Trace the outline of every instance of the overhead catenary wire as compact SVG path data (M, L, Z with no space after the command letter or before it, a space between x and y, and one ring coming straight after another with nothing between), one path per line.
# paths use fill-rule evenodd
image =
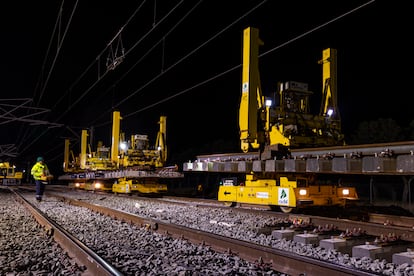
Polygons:
M91 86L78 97L77 98L74 103L73 103L63 112L60 115L55 121L59 121L62 118L76 105L101 81L102 77L103 78L109 73L108 69L104 74L97 79ZM150 33L154 31L156 27L162 23L176 8L184 1L182 0L179 3L173 7L158 23L139 40L124 54L126 56L134 48L141 42L142 42L144 38L148 36Z
M101 56L105 53L110 45L110 43L108 43L104 48L87 67L78 77L59 99L56 102L53 106L52 109L56 108L61 101L65 98L67 94L73 90L74 88L83 78L96 63L100 61ZM146 1L147 0L143 0L143 1L128 19L124 25L119 29L123 30L130 22L142 8ZM110 42L115 40L116 38L120 33L119 31L118 31L116 35L112 38Z
M53 109L62 101L67 94L68 93L74 88L76 84L80 82L82 79L89 71L95 64L97 60L99 60L100 56L102 56L108 48L110 44L107 44L105 48L100 52L93 62L89 64L89 65L75 81L65 93L56 101L54 106L51 108ZM22 153L24 152L29 148L38 140L44 135L47 133L48 129L46 129L39 135L32 139L30 143L25 146L20 152ZM120 28L122 29L129 24L129 22L133 19L144 4L147 0L143 0L143 1L134 12L128 19L124 25ZM25 137L24 139L21 139L20 146L29 138ZM114 38L111 40L114 40L119 33L119 31ZM55 122L59 121L55 118Z
M241 64L238 64L215 75L190 87L183 90L171 96L165 98L152 104L146 106L138 110L131 112L122 116L125 119L139 113L166 102L172 99L182 95L190 91L231 72L241 67ZM281 44L276 46L265 52L259 55L259 59L260 58L269 54L276 50L277 50L306 36L354 12L376 1L372 0L365 3L330 20L307 31ZM213 39L236 23L266 1L263 1L247 13L239 18L223 29L218 33L203 43L195 49L175 63L163 71L158 75L146 83L137 90L124 99L114 106L115 108L117 107L140 91L178 64L195 52L197 50L204 46ZM111 123L111 121L107 121L105 122L95 126L100 127Z
M77 0L74 5L73 9L63 34L61 40L58 40L57 49L51 66L44 84L41 90L37 105L38 104L40 104L42 98L45 91L55 65L60 52L61 51L64 40L68 31L78 4L79 0ZM62 16L62 11L60 11L60 16ZM62 5L61 10L63 7Z
M217 74L198 83L175 94L165 98L159 101L142 108L133 112L123 115L124 119L132 116L140 112L142 112L153 107L168 101L172 99L182 95L192 90L205 84L231 72L241 67L243 64L238 64ZM301 34L296 36L281 44L276 46L265 52L259 55L259 58L263 57L273 52L306 36L344 17L376 1L377 0L372 0L359 6L328 21ZM161 74L156 77L159 77L162 73Z
M110 86L103 92L99 94L101 95L99 96L104 97L111 90L115 89L116 86L142 61L161 43L165 43L165 38L170 35L170 33L192 13L200 4L203 0L200 0L183 16L181 18L166 34L164 34L162 39L161 39L157 42L145 53L132 65L129 68L129 69ZM95 117L95 120L90 124L92 124L99 119L102 115L102 114L99 116ZM135 46L141 41L139 41L133 46ZM154 23L152 24L155 24L155 16L154 19Z
M177 61L171 65L167 68L161 71L161 73L157 75L142 86L133 92L116 104L115 103L114 108L118 107L122 104L127 101L145 88L149 85L181 63L191 56L197 52L202 48L215 39L234 25L250 14L264 4L268 0L264 0L244 14L238 18L221 30L208 39L200 45L195 48ZM95 127L99 127L107 124L110 122L106 122ZM159 43L163 40L161 40L156 43Z
M142 61L161 43L165 44L165 38L169 36L190 14L200 5L203 0L200 0L174 25L173 26L166 34L164 34L162 38L154 44L151 48L147 50L147 52L142 55L141 58L136 61L122 76L118 78L116 82L113 84L104 92L100 95L104 96L106 95L108 91L116 87L118 83L119 83ZM100 116L95 117L95 120L91 122L92 125L97 121L103 116L107 114L105 113L101 113ZM162 73L164 70L163 68L164 64L162 64L162 65Z
M266 2L268 0L264 0L240 17L221 30L206 41L201 44L177 61L167 68L161 73L155 77L138 89L133 92L123 99L117 104L114 106L115 108L119 106L134 96L147 86L159 78L159 77L168 72L176 66L194 54L209 43L218 37L242 19L254 11Z
M92 90L95 85L109 72L107 71L96 81L73 103L62 113L61 113L59 117L54 120L55 123L59 121L65 115L80 101L85 97L88 92ZM148 32L143 36L146 37L173 12L179 5L183 3L183 0L182 0L177 4ZM21 150L21 152L25 152L29 148L45 134L48 130L46 129L39 135L32 140L26 147ZM77 84L81 79L89 70L95 63L95 61L90 64L86 70L81 75L76 81ZM129 23L136 14L140 8L143 4L142 3L124 25L122 29ZM133 48L137 46L143 39L142 37L140 40L133 45ZM106 50L108 47L107 45L104 50L99 54L97 58L99 58ZM73 84L69 90L73 88L75 84ZM130 49L125 55L132 50ZM53 106L56 107L57 103ZM116 36L119 35L119 31ZM113 40L116 38L115 36Z
M36 92L38 88L41 90L43 89L42 80L45 71L46 63L47 62L53 41L57 29L60 24L60 20L61 20L64 2L64 0L63 0L61 5L59 9L58 15L53 29L49 42L46 52L41 68L40 76L39 77L35 87L33 98L34 100L36 97Z
M239 18L217 34L201 45L171 66L164 70L162 74L166 73L180 63L196 52L212 40L219 36L219 35L255 10L268 0L264 0L259 4ZM90 87L67 109L55 120L55 122L59 121L66 113L86 95L98 82L98 80ZM46 129L42 134L36 137L30 144L25 147L22 151L23 152L29 148L33 144L42 136L48 131ZM148 33L133 45L125 54L126 55L136 47L149 33ZM166 17L165 15L153 28L152 30L164 20ZM167 15L171 13L182 1L181 0ZM144 88L144 87L134 92L134 95ZM159 76L148 83L149 84L156 80ZM121 101L117 106L123 103Z
M206 83L224 75L242 66L239 64L228 69L193 86L177 93L162 100L156 103L147 106L141 109L125 115L122 117L126 118L159 104L188 92ZM259 56L262 57L274 51L295 41L329 24L334 22L347 15L375 1L376 0L372 0L363 5L348 12L312 29L304 33L293 38L282 44L275 47L264 53ZM160 76L165 73L161 73L161 74L152 79L147 83L143 86L134 92L134 95L139 92L143 89L148 85L160 77ZM175 63L163 72L166 72L174 67L177 63ZM121 101L115 106L118 106L125 101ZM187 58L188 54L186 56L182 58ZM182 61L179 60L178 63Z
M61 38L59 36L61 34L58 34L58 39L57 48L55 55L45 81L42 86L42 81L41 80L43 76L45 67L47 61L54 36L58 25L60 25L64 3L63 0L60 7L58 15L52 34L46 53L44 61L42 65L41 73L39 78L38 83L35 88L34 97L33 96L35 106L40 106L41 101L54 68L58 57L62 48L62 46L76 10L79 0L77 0L74 5L69 19L64 32ZM29 134L29 130L27 127L24 134L17 136L21 137L17 147L18 150L24 142L26 138ZM40 94L37 102L35 102L36 94L36 90L39 84L40 86ZM20 134L21 132L23 128L20 129Z
M31 101L32 105L37 103L34 102L36 98L36 96L38 89L42 90L43 88L42 80L43 80L46 65L46 61L47 62L55 34L58 27L59 26L60 28L60 23L62 15L62 12L64 4L64 0L63 0L60 6L54 27L51 35L43 62L41 67L41 71L33 93L33 100ZM29 129L22 126L19 131L19 133L17 137L19 137L20 142L17 142L17 148L20 148L22 144L29 132ZM39 99L41 98L40 96Z
M330 20L322 24L303 33L269 50L259 55L259 57L265 56L266 55L287 45L308 35L332 23L339 20L344 17L351 14L368 5L371 4L377 0L371 0L361 5Z

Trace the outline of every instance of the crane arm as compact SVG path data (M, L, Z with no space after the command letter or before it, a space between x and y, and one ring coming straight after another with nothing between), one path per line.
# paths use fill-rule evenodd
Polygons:
M160 128L156 138L155 149L159 151L159 159L156 166L159 167L165 166L164 165L167 159L167 154L166 135L166 116L161 116L159 122Z
M261 88L258 61L259 46L264 44L259 37L259 33L258 29L249 27L244 30L243 39L243 57L242 80L242 93L239 112L239 122L240 132L241 148L245 153L251 148L257 149L261 143L264 143L264 133L261 132L258 124L260 124L260 112L263 108L263 100Z
M336 49L328 48L322 51L322 58L319 62L319 64L322 64L322 85L323 89L322 94L322 98L320 112L320 116L328 116L335 119L339 120L340 116L337 103L337 53Z

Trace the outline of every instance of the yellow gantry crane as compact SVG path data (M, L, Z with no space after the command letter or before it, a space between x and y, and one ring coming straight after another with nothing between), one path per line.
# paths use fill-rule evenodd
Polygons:
M336 49L323 49L321 63L323 72L322 77L323 86L321 107L319 114L312 114L310 110L309 97L314 93L308 90L308 84L294 81L282 82L278 84L278 95L279 105L275 106L271 98L267 98L262 95L259 70L259 46L264 44L259 37L258 29L250 27L244 30L243 41L243 59L241 96L239 114L239 121L241 148L244 153L259 151L261 161L287 158L290 149L311 147L336 146L344 144L344 137L341 131L341 125L339 111L337 106ZM259 204L263 205L278 206L285 212L289 212L294 208L302 204L311 205L344 205L347 200L353 200L358 198L355 188L340 187L336 185L321 185L316 182L312 173L289 173L279 172L263 174L251 172L246 174L244 185L236 185L231 181L223 181L218 193L218 200L226 203L231 206L237 203Z
M16 171L16 167L8 162L0 162L0 184L5 185L16 185L20 184L23 177L23 172L19 171Z
M118 167L122 168L133 167L144 169L161 168L164 166L167 159L166 132L166 116L160 116L159 125L159 130L157 134L155 145L152 147L150 146L148 136L143 134L134 134L130 136L130 140L126 141L122 132L120 135L119 128L119 116L114 113L113 144L112 148L116 148L113 152L112 156L116 156L116 158L113 157L113 162L118 162ZM122 139L117 138L115 137L122 137Z
M64 171L69 174L60 178L67 179L74 183L74 186L93 190L95 186L105 190L111 190L116 193L129 193L135 191L144 194L154 194L165 193L168 185L159 183L160 178L164 177L181 178L183 174L180 174L175 171L166 176L165 171L171 172L172 168L164 168L167 158L166 131L166 116L160 116L159 125L159 129L156 140L155 145L151 146L147 135L141 134L135 134L131 135L129 140L125 139L125 135L121 130L121 122L122 118L119 111L114 111L112 118L112 143L111 147L105 147L102 142L98 142L97 151L92 151L88 141L88 130L82 130L79 157L75 157L69 149L70 144L69 139L65 140Z
M314 93L309 91L306 83L290 81L278 84L278 91L279 105L274 107L271 98L265 98L262 94L260 80L258 56L259 46L264 44L259 37L259 29L247 28L244 32L242 82L242 89L239 113L239 120L241 147L243 153L253 149L268 150L278 150L277 146L282 145L291 149L298 148L343 145L345 140L341 130L340 114L337 106L336 49L323 49L321 63L323 68L322 84L323 82L322 101L320 114L315 115L310 112L309 97Z

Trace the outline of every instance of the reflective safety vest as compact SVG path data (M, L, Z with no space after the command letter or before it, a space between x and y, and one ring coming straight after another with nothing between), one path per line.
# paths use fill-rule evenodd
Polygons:
M48 168L46 164L42 164L39 162L38 162L32 167L31 171L31 175L33 176L35 180L41 180L45 179L45 178L49 173L49 172Z

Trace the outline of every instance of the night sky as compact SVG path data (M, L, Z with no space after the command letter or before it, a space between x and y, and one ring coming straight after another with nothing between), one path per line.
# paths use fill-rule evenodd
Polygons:
M165 1L64 1L60 16L61 1L1 2L1 91L0 104L9 104L8 99L33 99L27 106L44 109L48 112L28 117L48 124L34 125L29 122L0 120L0 145L15 144L17 157L13 161L18 164L32 163L41 154L51 166L60 169L63 162L63 138L73 138L74 153L80 152L76 140L82 129L93 127L94 147L99 139L110 147L112 111L118 110L124 118L120 126L128 137L132 134L148 134L154 144L160 115L167 115L167 143L169 147L169 164L181 163L200 154L239 150L238 121L238 110L241 82L242 30L249 26L258 28L264 44L259 53L271 52L260 57L260 70L263 93L269 95L274 92L279 81L293 80L307 83L315 95L313 99L313 113L319 112L319 99L322 88L322 68L317 62L326 47L336 48L338 52L338 100L345 137L352 134L359 122L391 117L404 127L414 119L412 76L412 17L407 1L210 1ZM107 71L106 62L121 42L126 54L122 63L113 70ZM29 115L31 111L20 109L12 113L19 117ZM1 105L0 116L10 110L10 106ZM121 38L113 39L120 30ZM0 159L11 159L1 155Z

